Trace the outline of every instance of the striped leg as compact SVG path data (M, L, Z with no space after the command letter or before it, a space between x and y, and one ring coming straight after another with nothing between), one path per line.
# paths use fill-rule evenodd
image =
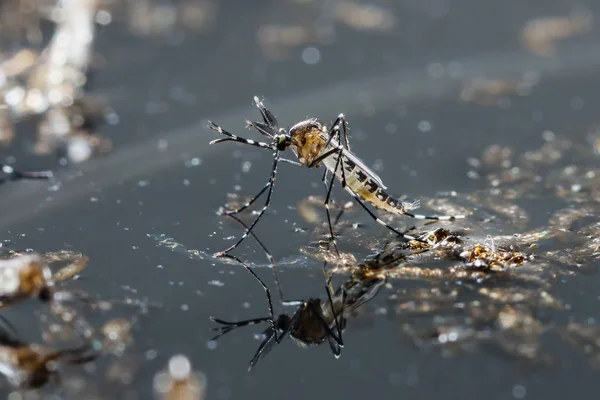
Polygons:
M285 306L293 305L294 306L300 305L303 302L295 301L289 301L284 299L283 292L281 286L281 281L279 275L278 268L275 262L274 258L270 252L263 243L254 233L255 232L250 232L250 235L254 238L257 243L262 249L266 256L273 271L280 301L281 304ZM242 221L235 216L231 215L229 216L236 221L246 229L249 227ZM259 280L261 285L265 286L263 282ZM270 298L269 300L270 308L272 308ZM251 271L252 275L255 276L255 274ZM250 267L244 265L247 269Z
M273 146L269 144L239 137L225 130L211 121L209 121L209 128L221 134L226 136L225 138L217 139L210 142L212 144L228 141L232 141L241 143L261 148L275 150ZM235 210L219 210L218 214L223 215L231 215L239 213L251 206L272 184L271 180L269 180L259 193L241 207Z
M327 262L324 262L323 269L326 279L326 283L325 288L327 292L331 312L334 320L337 336L332 334L333 335L328 336L328 340L330 347L336 358L338 358L344 345L342 334L343 326L345 321L344 316L346 298L347 293L343 285L341 286L342 294L342 307L339 316L336 314L332 294L334 292L332 286L332 278L331 274L327 272L326 268Z
M227 136L224 138L216 139L210 142L211 145L214 144L227 141L232 141L241 143L249 145L256 147L268 149L275 150L274 146L271 144L255 141L251 139L242 138L232 134L222 128L211 121L209 121L209 128L221 134Z
M325 147L329 146L333 138L338 134L338 141L340 145L344 146L345 141L345 146L348 151L350 151L350 146L347 133L347 122L344 114L340 114L336 119L332 125L329 131L329 138L327 142ZM339 129L340 123L342 127L340 131L340 127Z
M271 174L269 180L267 196L266 202L257 217L237 242L225 250L220 252L215 253L215 257L221 257L228 253L237 247L242 241L248 237L254 227L268 208L270 204L274 185L275 182L280 155L280 150L275 150L274 160Z
M260 284L263 288L266 294L268 302L269 314L269 318L261 318L253 320L245 321L242 323L231 324L211 317L212 320L226 326L215 329L221 332L211 340L214 340L238 326L249 325L258 322L269 321L274 332L276 332L275 317L270 290L255 272L245 263L235 256L229 255L224 256L234 260L241 264ZM259 244L266 250L260 241L253 235ZM276 338L277 341L280 338ZM267 254L271 254L267 252Z
M429 216L418 214L413 214L409 212L402 213L414 219L424 220L445 221L453 221L461 219L465 219L467 217L464 215L451 215L433 216ZM412 208L417 208L419 204L417 201L411 204Z

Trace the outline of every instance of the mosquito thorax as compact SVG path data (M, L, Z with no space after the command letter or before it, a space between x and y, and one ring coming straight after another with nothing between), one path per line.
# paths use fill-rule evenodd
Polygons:
M312 161L318 157L325 146L326 142L324 138L326 134L325 127L315 118L302 121L292 126L289 132L291 138L292 144L300 162L305 165L310 165Z

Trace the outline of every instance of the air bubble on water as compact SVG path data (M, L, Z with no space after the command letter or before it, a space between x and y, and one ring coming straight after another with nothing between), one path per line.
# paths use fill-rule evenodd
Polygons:
M207 347L209 350L213 350L217 348L217 342L213 340L207 342Z
M301 57L304 63L308 64L309 65L314 65L320 62L321 58L321 53L317 48L313 47L307 47L302 51L302 55Z
M526 389L524 386L520 385L515 385L512 390L512 392L513 396L517 399L521 399L525 397L526 395Z
M207 282L209 283L208 284L213 286L222 287L225 285L224 283L218 280L212 280Z
M251 162L249 161L245 161L242 165L242 171L245 173L249 172L251 168Z
M418 129L422 132L430 132L432 129L432 125L429 121L423 120L418 123Z
M145 356L146 360L150 361L155 359L157 356L157 351L153 349L152 349L145 351Z
M185 162L185 166L189 168L199 166L202 164L202 159L197 157L195 157Z
M383 159L376 159L372 167L373 170L377 172L383 171L384 169Z

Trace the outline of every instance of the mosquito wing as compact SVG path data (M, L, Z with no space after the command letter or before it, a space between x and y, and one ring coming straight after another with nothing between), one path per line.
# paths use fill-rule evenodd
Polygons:
M383 189L388 189L383 183L380 177L373 171L369 167L364 164L364 162L351 152L347 150L344 150L342 155L352 162L360 169L370 178L376 182Z

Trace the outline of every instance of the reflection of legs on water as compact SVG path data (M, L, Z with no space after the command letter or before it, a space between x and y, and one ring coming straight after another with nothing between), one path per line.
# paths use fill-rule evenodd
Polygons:
M287 306L296 306L302 304L302 301L288 301L284 299L278 268L272 255L266 247L258 237L251 231L250 233L257 243L262 249L266 256L273 271L277 288L279 299L280 304ZM246 229L247 229L247 225L237 217L233 215L228 216L236 221ZM256 274L251 270L252 275L257 278ZM259 279L259 280L264 287L264 283ZM247 265L246 267L248 270L249 268Z

